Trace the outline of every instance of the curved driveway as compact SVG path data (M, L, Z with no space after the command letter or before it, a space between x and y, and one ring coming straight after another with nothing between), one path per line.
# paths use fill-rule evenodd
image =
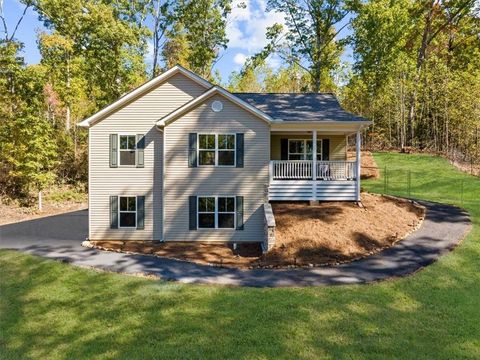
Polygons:
M105 270L132 274L137 273L153 274L165 279L189 283L214 284L262 287L313 286L366 283L409 274L433 262L442 255L454 248L470 229L470 221L467 213L457 207L421 201L427 208L427 215L420 229L392 247L367 258L342 265L313 268L281 269L265 269L245 270L221 268L168 259L142 255L133 255L101 251L82 247L81 242L87 237L88 217L88 210L79 211L12 224L0 226L0 248L18 250L48 258L68 262L74 265L94 267Z

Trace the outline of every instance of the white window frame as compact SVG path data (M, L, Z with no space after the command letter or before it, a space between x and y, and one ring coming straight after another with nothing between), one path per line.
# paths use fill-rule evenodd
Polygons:
M118 156L117 162L119 167L136 167L137 165L137 138L136 134L126 133L119 133L117 142L118 142L117 146L118 150L118 153L117 158ZM120 143L120 138L123 136L133 136L135 139L135 145L134 149L135 155L135 164L133 165L122 165L121 162L121 156L120 156L122 151L131 151L129 150L121 150Z
M119 195L117 199L118 205L118 228L125 229L136 229L138 224L138 200L136 195ZM134 210L135 216L135 226L121 226L121 224L120 217L121 213L133 213L133 211L121 211L121 198L124 197L134 197L135 199L135 212Z
M236 167L236 151L237 153L236 144L236 133L197 133L197 157L198 167ZM234 136L234 149L219 149L218 144L218 135L229 135ZM218 155L219 151L229 151L234 153L234 161L233 165L218 165ZM215 156L214 165L200 165L200 151L215 151ZM204 136L207 135L215 135L215 149L200 149L200 136Z
M197 222L197 229L202 230L219 230L217 229L224 230L235 230L237 227L236 219L237 215L236 208L236 196L230 195L220 195L216 196L212 195L197 195L197 206L196 210ZM215 200L214 223L215 224L214 228L210 228L200 227L199 218L199 214L211 214L212 212L199 211L199 199L204 197L214 198ZM233 198L234 202L234 212L219 212L218 207L218 198ZM231 228L222 228L218 227L218 214L233 214L234 218L234 226Z
M295 138L291 138L293 139L288 139L288 153L287 160L292 161L297 161L295 160L290 160L290 155L302 155L304 159L303 160L308 160L307 157L307 141L312 141L312 139L308 139L302 138L301 139ZM290 142L293 141L303 141L304 145L304 150L303 154L301 153L291 153L290 150ZM322 140L324 139L317 139L317 154L315 155L320 155L320 160L316 160L319 161L323 161L323 151ZM313 153L312 155L312 161L313 159Z

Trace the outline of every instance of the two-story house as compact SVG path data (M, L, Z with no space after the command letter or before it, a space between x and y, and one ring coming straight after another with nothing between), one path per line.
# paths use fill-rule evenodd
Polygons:
M79 124L89 129L89 240L127 240L253 242L264 241L264 203L270 201L320 201L337 200L360 201L360 131L371 122L343 111L334 95L322 93L293 94L278 93L272 94L230 93L180 66L176 66L132 91ZM347 136L356 134L356 160L347 161Z

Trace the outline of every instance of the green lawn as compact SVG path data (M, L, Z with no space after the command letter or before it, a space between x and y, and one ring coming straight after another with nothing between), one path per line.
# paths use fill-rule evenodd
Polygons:
M395 167L415 171L414 196L429 198L443 197L451 202L458 201L458 185L446 185L446 179L464 180L464 205L472 215L475 227L459 248L414 276L370 285L296 289L258 289L184 285L79 269L63 264L9 251L0 251L0 359L114 359L182 358L249 359L305 358L356 359L373 358L431 359L480 358L480 207L472 201L479 197L479 180L456 171L442 159L421 155L375 154L381 168L388 164L387 172ZM363 184L365 188L382 192L384 183L380 180Z

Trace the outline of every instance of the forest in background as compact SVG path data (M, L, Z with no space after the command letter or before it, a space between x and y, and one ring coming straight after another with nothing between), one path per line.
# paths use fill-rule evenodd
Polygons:
M228 79L222 79L214 67L229 44L226 29L234 8L248 6L246 2L227 0L40 0L22 0L26 11L33 8L46 28L36 34L41 57L40 64L27 65L22 56L22 44L14 36L23 19L19 17L14 28L8 28L2 11L0 15L0 194L16 198L29 198L51 184L85 184L87 177L87 132L76 127L77 123L169 67L179 64L234 92L334 92L346 109L373 120L373 125L362 135L368 147L378 149L403 149L435 152L476 164L480 164L479 138L480 132L480 5L478 0L346 0L267 0L267 11L283 13L286 22L266 28L267 45L247 60L240 71L232 73ZM276 68L269 67L270 56L281 58L281 65ZM343 56L348 49L353 55L351 61L345 61ZM147 65L148 46L154 47Z

